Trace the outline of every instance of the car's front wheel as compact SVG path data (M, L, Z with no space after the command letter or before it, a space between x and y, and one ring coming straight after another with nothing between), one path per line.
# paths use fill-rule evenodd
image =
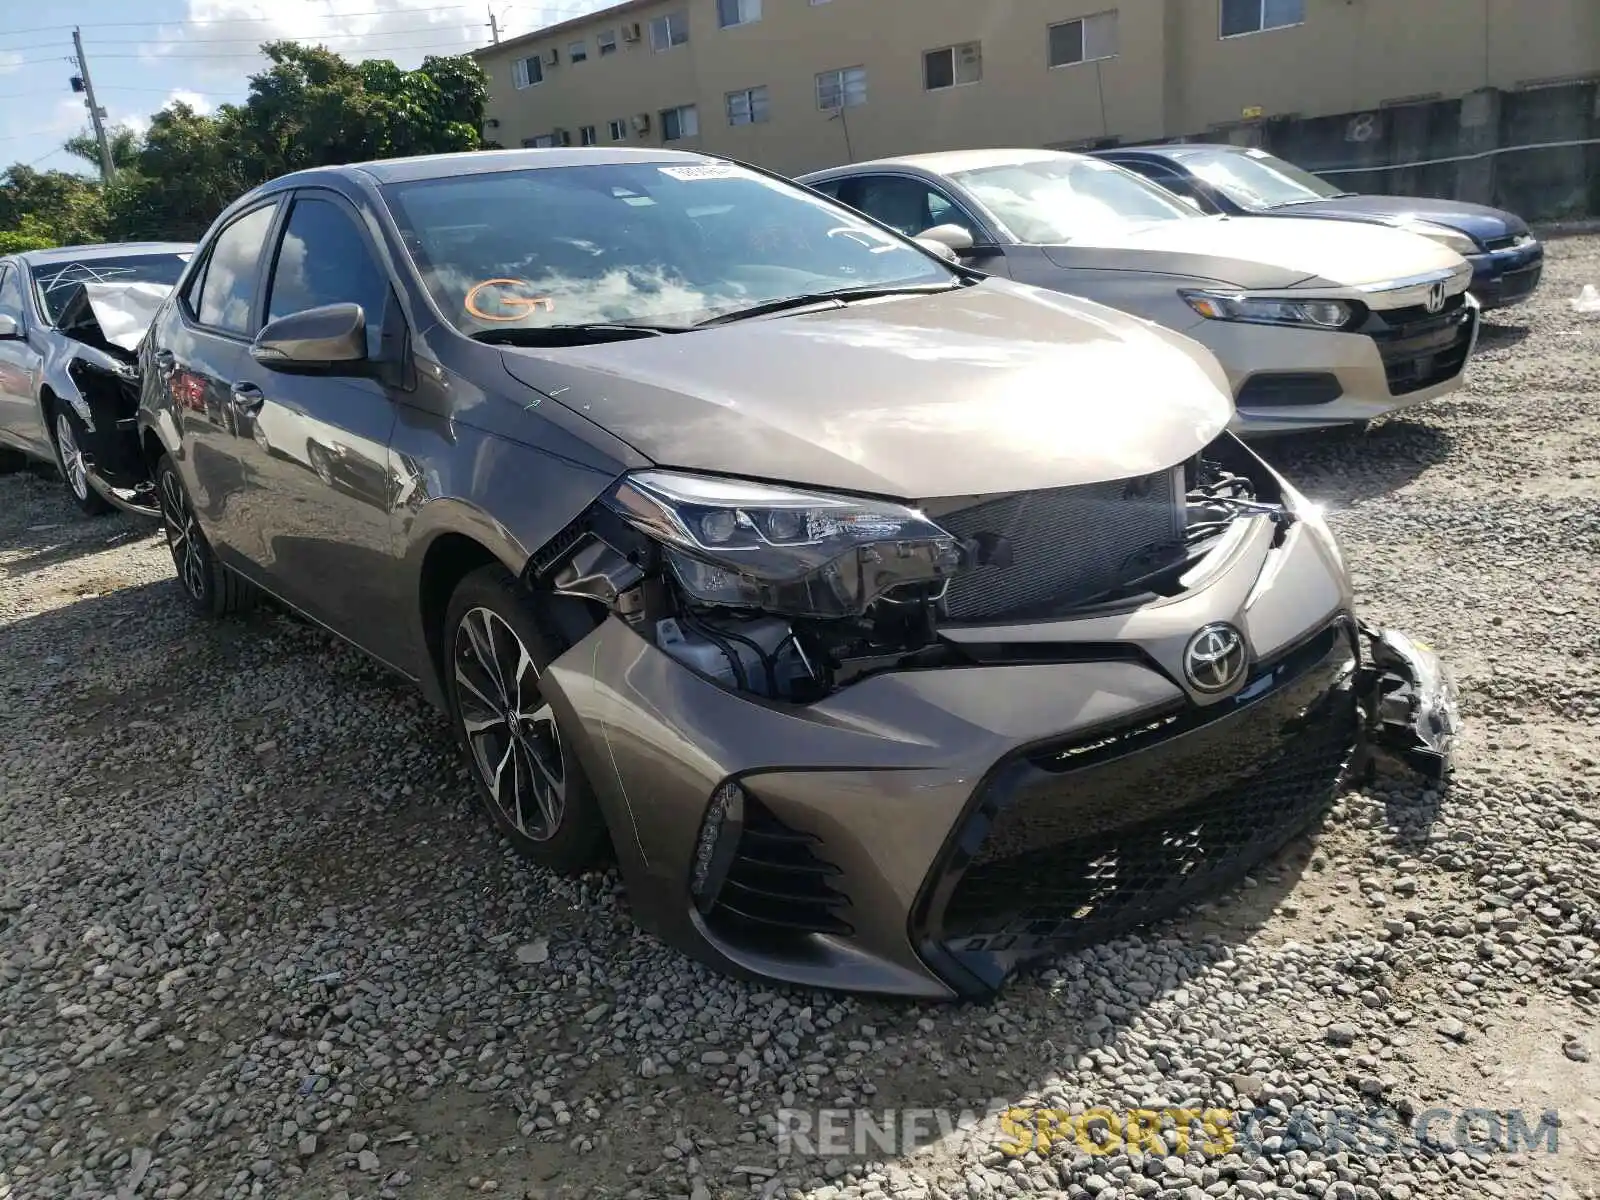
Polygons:
M591 788L541 689L542 674L559 652L541 628L533 604L507 570L497 564L474 571L458 584L447 610L443 634L444 683L455 731L471 763L477 796L498 830L524 855L557 871L574 871L593 864L605 835L604 821Z
M182 590L191 607L204 616L219 616L245 611L254 606L259 594L252 585L218 562L200 526L176 468L170 458L163 454L157 467L156 482L165 535Z
M100 516L114 511L114 507L97 492L89 482L88 464L83 451L85 429L81 421L68 404L58 401L54 407L54 436L58 466L69 493L80 510L90 516Z

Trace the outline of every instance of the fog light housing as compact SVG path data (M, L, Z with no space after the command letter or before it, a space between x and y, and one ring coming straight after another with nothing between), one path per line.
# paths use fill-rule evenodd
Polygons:
M714 905L737 849L745 819L744 789L735 781L727 779L713 792L700 828L691 871L690 890L697 908L703 913L708 912Z

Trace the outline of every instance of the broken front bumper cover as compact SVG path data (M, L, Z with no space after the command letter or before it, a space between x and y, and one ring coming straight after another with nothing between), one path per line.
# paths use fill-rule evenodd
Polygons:
M1361 621L1358 626L1364 643L1361 689L1365 702L1368 738L1372 749L1393 755L1432 782L1442 781L1452 767L1455 738L1461 726L1455 681L1436 653L1429 647L1396 630L1382 629Z

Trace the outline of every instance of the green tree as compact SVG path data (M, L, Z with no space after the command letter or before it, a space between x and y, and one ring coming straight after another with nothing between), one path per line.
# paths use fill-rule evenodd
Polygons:
M108 131L108 140L112 152L113 166L118 169L132 165L142 146L142 139L136 130L127 126L118 126ZM91 129L86 129L64 143L63 149L86 162L98 171L101 166L98 142Z
M36 242L42 240L47 244L71 244L101 240L106 230L107 219L102 192L96 181L74 173L58 170L40 171L21 163L12 165L0 178L0 230L21 236L24 241Z

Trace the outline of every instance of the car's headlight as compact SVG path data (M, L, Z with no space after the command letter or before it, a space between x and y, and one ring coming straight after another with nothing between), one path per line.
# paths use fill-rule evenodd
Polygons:
M1298 300L1213 291L1183 290L1179 294L1194 311L1211 320L1330 329L1344 329L1358 322L1361 316L1358 305L1338 300L1312 299Z
M1400 222L1397 227L1430 239L1464 256L1478 254L1481 248L1473 238L1459 230L1432 222L1417 220Z
M707 605L757 609L789 616L837 617L860 615L878 598L921 583L936 593L963 564L963 552L957 540L916 509L886 501L814 492L717 477L651 470L625 476L610 493L609 504L634 526L661 544L675 578L690 598Z
M1536 237L1530 233L1526 232L1514 236L1512 244L1513 248L1520 249L1525 248L1536 243Z

